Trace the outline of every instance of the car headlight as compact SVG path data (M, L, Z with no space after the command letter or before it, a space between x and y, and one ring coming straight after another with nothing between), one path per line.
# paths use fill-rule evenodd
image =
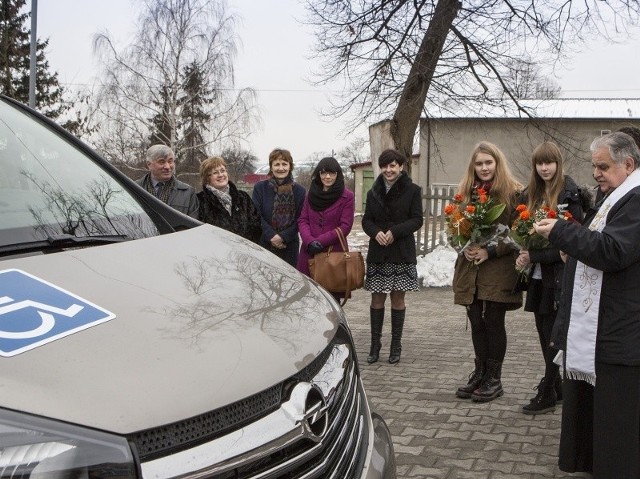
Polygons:
M130 447L124 438L55 421L7 410L0 409L0 479L16 478L41 479L90 479L109 478L128 479L137 477L137 470Z

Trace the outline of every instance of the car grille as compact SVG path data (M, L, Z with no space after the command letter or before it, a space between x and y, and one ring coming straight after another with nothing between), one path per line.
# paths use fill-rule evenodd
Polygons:
M129 436L128 440L136 446L137 454L143 462L178 452L212 440L249 423L255 421L278 408L282 402L284 383L283 383L219 409L179 422L148 430L135 433ZM328 347L308 366L293 377L292 381L308 381L315 376L326 362L332 348Z
M340 399L333 407L329 408L330 425L323 441L317 444L304 439L291 446L276 452L261 460L246 464L226 474L211 477L229 479L234 478L249 478L253 479L277 477L286 478L327 478L346 479L358 477L364 459L358 452L362 450L365 424L361 412L361 395L357 387L357 377L352 363L344 389L339 392Z
M261 422L273 421L293 400L289 396L293 388L299 385L322 392L322 418L326 417L326 427L319 432L303 433L300 420L287 433L235 451L216 463L210 464L195 471L165 472L164 461L183 462L180 456L159 458L152 468L145 468L145 460L141 459L143 474L155 477L173 477L206 479L213 478L219 479L316 478L354 479L360 477L368 445L368 421L365 416L366 408L351 343L348 339L336 339L309 367L274 388L282 392L282 404L277 404L274 413L265 415L265 411L274 410L272 406L263 409L261 418L236 431L242 439L251 436L248 428L259 427ZM226 442L223 436L204 445L217 453L228 445L246 447L242 440ZM194 454L194 448L183 453ZM305 412L305 420L313 415ZM152 458L157 452L146 454Z

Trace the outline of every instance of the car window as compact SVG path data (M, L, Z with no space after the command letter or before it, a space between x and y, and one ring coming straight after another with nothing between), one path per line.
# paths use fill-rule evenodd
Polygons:
M58 134L24 112L0 99L0 217L0 246L36 241L62 235L76 238L105 236L110 235L130 239L158 235L157 228L135 199L113 178L89 157Z

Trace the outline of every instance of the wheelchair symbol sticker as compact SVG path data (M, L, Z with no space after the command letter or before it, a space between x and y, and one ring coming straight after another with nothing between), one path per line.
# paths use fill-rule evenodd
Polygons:
M37 277L16 269L0 271L0 356L10 357L115 318L114 314L82 298Z

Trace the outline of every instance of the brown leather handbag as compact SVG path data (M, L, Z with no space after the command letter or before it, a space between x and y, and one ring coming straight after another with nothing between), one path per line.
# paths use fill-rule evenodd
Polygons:
M365 266L361 252L348 250L347 243L341 228L336 228L335 230L341 245L344 251L340 252L336 252L332 251L333 247L329 247L328 251L317 253L313 258L309 260L309 267L311 278L317 282L331 293L339 293L344 294L344 301L340 304L344 305L351 296L351 291L364 287Z

